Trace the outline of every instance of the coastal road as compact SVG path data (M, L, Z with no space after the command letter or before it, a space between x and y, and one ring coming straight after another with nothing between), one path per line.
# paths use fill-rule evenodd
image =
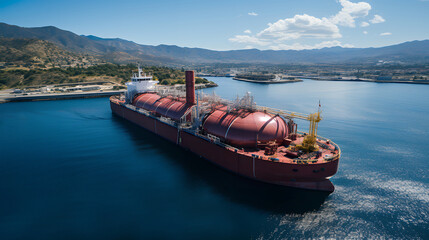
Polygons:
M26 95L22 94L13 94L11 90L5 90L0 92L0 103L8 102L21 101L28 101L51 100L67 99L80 98L84 98L103 97L107 96L118 95L125 92L124 90L99 91L82 92L66 93L31 93Z

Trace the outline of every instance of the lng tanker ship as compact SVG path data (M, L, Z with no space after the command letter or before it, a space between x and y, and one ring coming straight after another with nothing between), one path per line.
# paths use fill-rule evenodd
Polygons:
M337 145L328 139L317 136L317 123L321 120L320 111L312 114L302 114L259 106L254 103L252 96L248 93L243 97L230 102L215 95L195 94L195 77L193 71L186 71L186 91L180 91L173 88L163 88L157 85L158 81L153 80L152 76L143 72L139 66L138 72L134 73L131 79L127 84L127 92L121 96L111 96L110 101L111 108L113 113L138 125L160 136L229 171L242 176L267 183L305 189L333 192L335 188L329 179L337 172L341 151ZM308 120L310 124L308 133L297 131L297 125L293 119L301 119Z

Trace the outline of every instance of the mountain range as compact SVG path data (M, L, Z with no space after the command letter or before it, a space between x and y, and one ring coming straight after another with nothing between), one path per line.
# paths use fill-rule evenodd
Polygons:
M134 42L118 38L110 39L100 38L92 35L86 36L77 34L51 26L44 27L26 28L0 22L0 37L16 39L35 39L48 41L68 51L80 54L88 54L110 62L119 63L141 62L145 64L160 65L174 65L226 63L253 63L276 64L323 64L366 63L371 64L381 61L389 61L414 64L415 63L429 63L429 40L415 41L377 48L348 48L336 47L308 50L262 50L254 49L219 51L197 48L180 47L173 45L161 45L155 46L138 44Z

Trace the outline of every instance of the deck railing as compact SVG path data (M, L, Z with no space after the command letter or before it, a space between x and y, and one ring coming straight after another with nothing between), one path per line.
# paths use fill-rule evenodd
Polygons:
M157 117L160 121L173 126L178 127L182 130L202 138L224 148L226 148L236 152L238 152L240 149L227 144L220 141L220 138L216 137L212 135L203 135L199 133L193 129L186 129L189 127L183 126L185 124L175 124L175 122L168 118L164 117ZM330 145L333 145L338 152L328 159L324 159L325 162L329 162L336 159L340 157L341 153L341 150L338 145L330 140L330 139L319 136L317 136L317 140L318 139L330 142ZM122 104L131 110L141 113L147 116L151 116L150 112L144 109L136 107L130 104ZM299 158L297 159L291 159L295 162L299 164L303 164L314 163L318 161L313 159L307 158ZM326 148L329 147L325 144L317 143L322 147ZM308 133L298 131L296 132L303 135Z

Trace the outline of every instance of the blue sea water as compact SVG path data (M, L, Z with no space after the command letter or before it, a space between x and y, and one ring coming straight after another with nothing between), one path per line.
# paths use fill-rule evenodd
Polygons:
M324 118L319 125L319 134L336 142L342 149L342 156L338 173L331 180L337 189L330 195L318 192L277 187L258 183L233 175L126 121L111 114L108 98L12 103L0 104L0 239L221 239L362 238L429 239L429 86L425 85L355 82L306 81L297 83L269 85L241 82L226 78L209 78L218 83L220 87L203 90L232 100L250 90L258 104L305 113L316 112L320 99ZM305 122L299 122L299 128L305 131L309 124Z

